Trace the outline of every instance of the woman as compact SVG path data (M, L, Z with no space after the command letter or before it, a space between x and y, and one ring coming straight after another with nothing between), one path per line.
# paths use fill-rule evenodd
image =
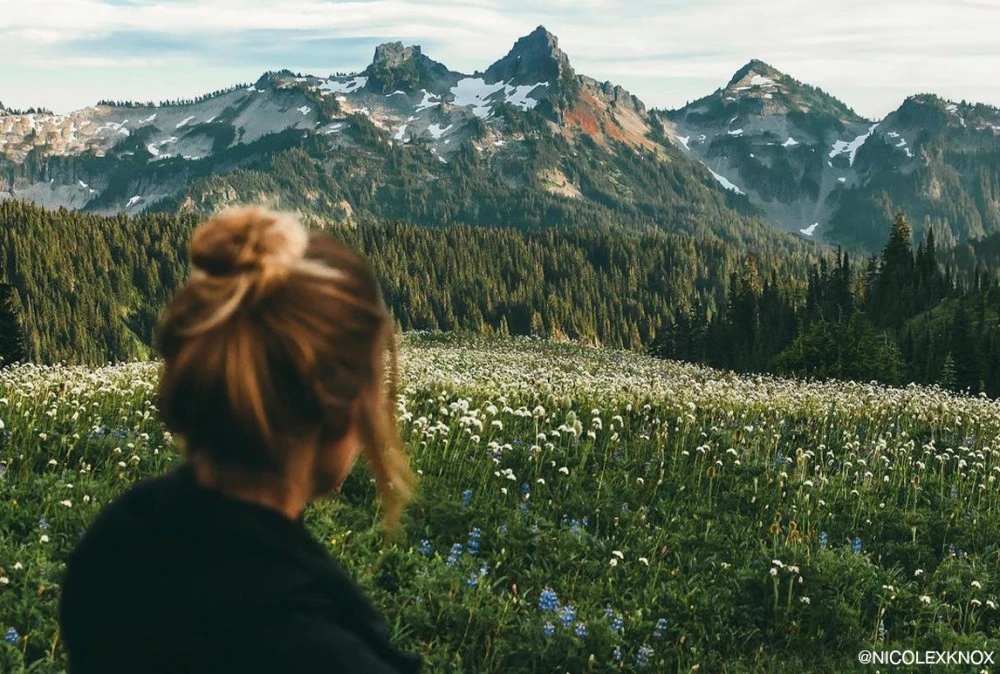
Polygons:
M257 208L230 210L196 228L190 244L191 277L164 313L155 342L164 361L159 387L159 410L166 427L179 438L185 462L168 474L139 482L100 513L69 559L60 606L61 633L68 653L70 674L303 672L392 674L420 671L421 658L392 648L385 623L368 600L303 525L303 509L311 501L340 488L362 450L372 471L384 510L386 535L393 533L416 482L403 453L395 420L396 358L393 323L370 266L347 247L323 233L309 232L292 218ZM386 391L383 352L390 348L393 380Z

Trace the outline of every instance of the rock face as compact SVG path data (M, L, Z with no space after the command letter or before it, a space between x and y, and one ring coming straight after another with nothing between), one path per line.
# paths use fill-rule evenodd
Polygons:
M429 58L422 53L420 46L404 46L401 41L380 44L376 47L372 63L363 73L369 77L367 85L373 92L388 94L399 89L409 94L422 87L432 91L452 86L463 76L449 70L446 66Z
M556 83L572 78L575 74L567 56L558 46L558 39L542 26L538 26L533 32L517 40L507 55L489 66L483 75L483 79L488 83L502 82L519 85L541 82Z

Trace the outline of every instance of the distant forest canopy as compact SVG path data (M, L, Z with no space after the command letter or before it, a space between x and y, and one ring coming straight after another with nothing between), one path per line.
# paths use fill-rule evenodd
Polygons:
M365 222L364 226L332 226L326 230L370 258L401 328L539 336L648 351L658 356L698 362L735 370L906 383L911 381L1000 396L1000 283L996 268L979 262L975 245L941 254L930 231L914 250L909 224L900 212L881 254L853 257L841 250L825 256L784 251L749 253L735 243L668 232L638 232L627 228L533 229L455 225L432 227L394 222ZM0 202L0 354L6 364L20 360L93 364L155 357L150 347L160 312L188 275L187 242L199 219L194 213L102 216L63 209L52 212L23 201Z
M963 246L960 256L951 251L944 259L962 258L972 273L958 274L953 262L942 263L931 229L914 251L911 241L911 231L904 214L899 213L881 253L855 262L839 250L834 260L823 259L808 272L805 296L789 293L773 271L762 269L750 258L731 278L724 310L709 316L701 307L677 309L650 345L649 352L662 357L693 361L744 372L755 371L823 378L840 378L900 385L915 382L994 397L1000 396L1000 286L995 267L991 272L974 257L974 246Z
M623 228L531 229L453 225L436 227L365 220L364 226L331 228L327 230L372 260L387 299L403 329L449 330L550 336L589 343L635 348L655 338L660 325L679 306L704 306L710 315L724 305L727 283L746 255L733 243L679 233L639 232ZM39 362L99 363L153 357L150 347L159 313L188 275L187 245L199 217L191 213L102 216L64 209L49 211L23 201L0 202L0 278L16 289L26 359ZM778 249L757 254L758 264L794 284L802 284L815 257L804 252L792 255Z
M176 99L164 100L159 102L149 101L143 102L128 100L121 100L103 99L97 102L97 106L101 106L127 108L139 108L168 107L188 105L193 105L200 102L235 91L253 86L252 83L237 84L192 98L184 99Z

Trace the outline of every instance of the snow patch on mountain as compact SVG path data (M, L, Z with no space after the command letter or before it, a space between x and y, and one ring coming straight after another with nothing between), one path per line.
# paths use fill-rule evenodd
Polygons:
M818 222L804 228L798 230L803 234L807 236L812 236L819 224Z
M834 143L833 148L829 154L830 159L842 154L849 154L849 163L853 168L853 163L858 150L868 139L879 125L878 123L872 125L866 133L861 135L850 141L839 140Z
M782 145L784 147L789 147L794 146L800 144L793 137L789 137Z
M522 109L530 109L535 107L539 101L529 97L529 93L539 86L547 85L547 82L527 85L512 85L501 82L487 84L483 78L462 78L450 90L455 105L471 107L473 114L481 118L485 118L489 115L497 93L502 91L507 102Z
M440 105L441 101L441 97L430 93L426 89L422 89L423 95L421 102L416 105L414 109L416 111L421 111L428 108ZM437 100L432 100L437 97Z
M428 131L434 139L439 139L444 132L452 128L454 124L450 124L446 127L443 127L439 124L433 124L428 126Z
M368 76L357 76L346 82L329 79L323 82L319 87L320 90L327 93L352 93L362 88L367 84Z
M740 195L746 194L735 185L723 176L717 173L709 168L710 173L714 176L719 183L725 188L733 191Z

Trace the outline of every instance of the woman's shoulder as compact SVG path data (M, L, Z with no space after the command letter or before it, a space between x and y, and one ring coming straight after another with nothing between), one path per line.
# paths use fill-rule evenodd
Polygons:
M176 476L172 473L144 478L137 482L103 506L81 537L71 556L71 561L96 551L97 547L104 544L126 544L133 538L127 535L131 532L148 532L163 513L164 502L176 481Z

